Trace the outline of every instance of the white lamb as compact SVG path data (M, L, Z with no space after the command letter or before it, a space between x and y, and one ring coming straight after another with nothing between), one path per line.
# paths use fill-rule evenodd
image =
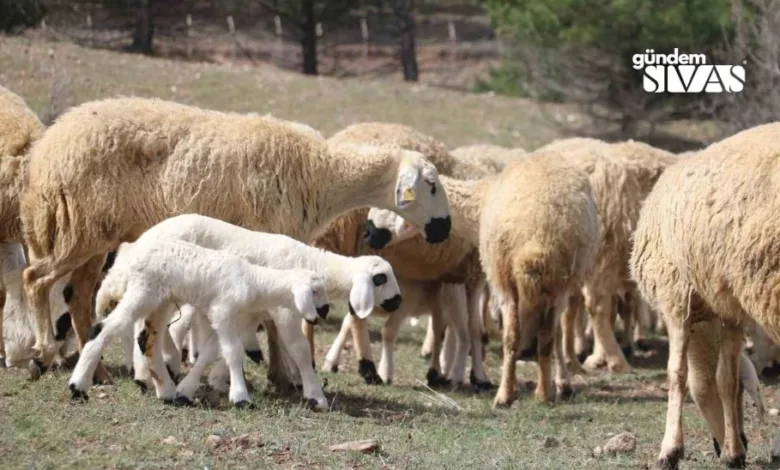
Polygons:
M121 245L113 266L102 282L96 298L96 312L105 312L114 301L118 303L109 316L94 325L69 382L72 398L85 397L103 350L111 338L131 328L139 319L145 319L145 334L138 336L139 344L145 356L152 358L151 371L158 398L172 402L177 390L166 369L162 357L162 337L156 333L165 327L171 304L190 304L206 315L217 335L222 354L228 364L231 382L229 400L238 407L250 404L242 369L244 353L237 328L247 312L283 307L293 310L310 322L326 317L329 309L324 278L310 270L278 270L257 266L229 253L212 250L179 240L148 239L142 242Z
M379 256L347 257L310 246L284 235L253 231L213 218L197 214L184 214L167 219L150 228L139 237L138 241L169 239L186 241L206 248L227 252L256 265L279 269L303 268L320 273L324 278L330 299L349 300L349 310L362 319L368 316L377 305L389 313L397 310L401 303L401 294L391 264ZM304 389L320 390L315 378L308 344L298 324L284 320L292 317L288 312L272 312L281 341L290 353L303 381ZM254 324L248 324L241 331L242 341L247 351L258 350L255 332L263 317L257 314ZM176 334L174 341L180 354L183 334L193 315L184 305L181 309L182 318L171 326ZM191 379L185 379L197 385L203 368L208 365L202 355L202 345L198 345L201 365ZM213 374L209 382L216 388L221 389L218 374ZM142 370L136 360L136 379L145 380L138 375ZM190 332L196 336L202 333L195 326ZM191 394L183 394L181 402L191 399ZM209 332L202 332L204 341Z

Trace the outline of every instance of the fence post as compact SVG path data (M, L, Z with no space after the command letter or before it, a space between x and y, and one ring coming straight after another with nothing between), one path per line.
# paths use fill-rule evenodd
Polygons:
M186 54L188 59L191 59L193 50L192 37L193 36L192 31L192 19L191 14L188 13L185 20L186 24L186 40L187 44L186 49Z
M234 21L232 15L227 16L227 21L229 32L232 38L232 58L235 60L237 56L237 42L235 26Z
M90 13L87 13L86 18L86 25L88 29L88 43L89 47L94 47L93 29L92 25L93 26L91 17Z
M365 15L361 19L361 32L363 43L363 57L367 59L369 52L369 34L367 22Z
M278 58L281 59L283 56L283 49L284 47L282 35L283 34L282 27L281 18L279 15L275 15L275 30L277 38L277 48L276 53Z
M451 43L451 55L454 59L457 54L458 43L457 38L457 34L454 22L450 19L448 22L448 27L449 39Z

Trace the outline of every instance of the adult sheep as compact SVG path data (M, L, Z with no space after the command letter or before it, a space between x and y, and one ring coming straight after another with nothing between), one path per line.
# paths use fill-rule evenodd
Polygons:
M158 99L120 97L86 103L67 111L47 130L30 152L29 184L23 194L21 212L25 236L31 255L31 266L24 271L24 282L37 316L36 341L37 363L46 366L53 355L53 339L46 293L53 282L71 270L74 293L70 311L81 348L91 327L90 299L106 253L123 242L135 239L147 228L170 216L191 212L218 218L254 230L281 233L306 242L334 217L365 205L379 205L406 215L425 229L428 243L444 242L451 230L446 192L430 190L439 185L437 169L419 153L366 146L330 145L273 119L203 109ZM103 368L96 369L97 379L110 379Z
M669 379L667 422L658 462L662 468L675 468L683 454L682 409L686 391L686 371L704 366L690 359L691 327L694 323L716 319L722 325L719 346L716 385L723 411L723 426L714 426L709 418L711 406L700 407L721 447L720 460L730 466L744 466L746 449L740 437L740 417L737 398L739 391L738 375L744 325L749 318L763 328L773 341L780 342L780 305L777 300L777 291L780 280L780 234L774 220L780 205L778 197L780 162L780 123L772 123L745 130L716 143L669 167L662 175L642 207L630 262L631 272L643 296L655 309L663 314L669 337L668 375Z
M313 242L316 246L345 255L378 254L390 262L398 277L410 281L425 282L437 302L439 297L436 293L443 283L465 283L474 271L468 267L474 263L471 254L474 245L461 237L450 237L446 242L436 245L427 244L421 236L401 244L383 249L381 245L366 246L363 237L368 234L371 240L384 236L373 232L370 221L366 231L367 209L360 209L337 219ZM452 174L461 163L449 154L444 144L408 126L393 123L369 122L352 125L335 134L328 141L332 143L355 143L376 145L386 148L400 148L419 151L438 167L440 174ZM468 319L450 310L444 312L440 305L433 305L432 325L438 339L443 335L445 323L450 322L458 337L458 353L450 375L443 377L441 359L438 353L442 341L437 341L426 376L428 383L433 386L464 382L464 370L469 348L479 344L481 330L477 331ZM381 376L377 374L371 351L366 321L347 316L341 328L351 328L359 365L358 372L369 383L383 383ZM472 384L482 388L491 386L482 366L481 358L478 351L472 359ZM337 358L341 346L339 342L334 342L322 367L331 370L336 369L338 363L327 358ZM304 324L308 336L313 342L313 329Z
M25 154L33 142L42 135L44 126L35 113L30 109L22 98L8 89L0 86L0 155L17 156Z

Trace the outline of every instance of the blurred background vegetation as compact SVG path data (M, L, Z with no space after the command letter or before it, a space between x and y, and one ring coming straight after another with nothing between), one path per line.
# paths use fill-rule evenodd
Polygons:
M589 118L587 128L562 118L558 124L572 133L611 139L637 138L650 142L660 126L683 120L714 123L718 129L703 144L753 125L777 119L780 103L778 88L780 44L780 0L253 0L0 0L0 29L12 35L35 29L52 38L72 41L86 46L192 60L257 64L267 62L308 75L367 78L391 75L410 81L474 92L530 98L540 102L573 104ZM682 53L706 53L710 64L745 64L747 81L744 92L731 94L653 94L642 91L641 71L632 68L632 55L650 49L663 54L676 48ZM666 145L678 151L692 144Z

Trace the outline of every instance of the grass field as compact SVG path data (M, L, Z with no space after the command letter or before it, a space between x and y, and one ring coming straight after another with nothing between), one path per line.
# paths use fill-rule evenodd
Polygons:
M528 382L535 379L535 365L529 363L519 369L521 397L509 410L491 410L493 393L477 394L465 389L444 392L458 404L458 409L439 405L421 384L428 364L418 356L425 329L404 326L398 343L396 378L392 386L368 386L358 377L351 351L345 352L339 374L320 373L328 382L325 392L334 405L330 413L313 413L304 407L299 395L280 396L267 386L264 366L246 365L257 410L233 410L226 406L190 408L172 408L140 394L132 381L115 371L115 385L92 390L88 404L71 404L66 384L68 372L46 374L38 383L28 383L25 370L0 371L0 467L7 468L499 468L644 468L653 465L663 433L666 408L665 364L666 350L664 339L652 339L653 350L632 359L636 374L616 378L596 372L579 378L576 398L553 405L535 404ZM342 80L304 77L270 67L244 68L210 64L184 63L81 48L65 43L50 43L0 36L0 83L23 95L37 112L44 112L53 76L67 75L66 104L121 94L160 97L217 109L264 112L308 123L328 135L357 120L403 121L454 146L477 142L490 142L533 149L561 135L537 103L525 100L467 94L388 81ZM686 454L684 469L718 467L707 428L690 401L685 408ZM768 416L765 425L758 424L752 405L746 415L749 468L767 468L769 445L779 418ZM594 457L593 449L624 430L634 433L637 440L636 450L629 455ZM373 438L381 443L381 452L369 455L331 452L328 446L346 441ZM317 330L318 364L337 331L339 311ZM499 379L500 347L491 343L486 362L493 383ZM780 398L772 387L762 387L767 408L780 408ZM105 358L112 367L119 363L116 346Z

